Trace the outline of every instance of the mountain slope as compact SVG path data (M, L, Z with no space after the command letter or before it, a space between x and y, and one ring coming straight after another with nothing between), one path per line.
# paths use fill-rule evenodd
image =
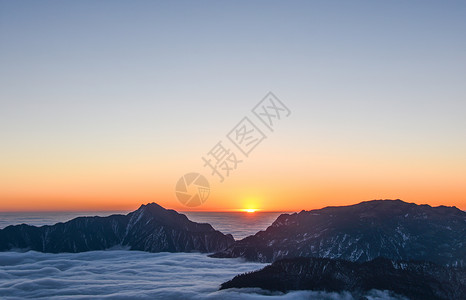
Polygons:
M376 259L369 262L359 263L323 258L291 258L277 261L261 270L236 276L231 280L222 284L220 289L234 288L257 287L264 289L284 292L292 290L323 290L331 292L350 291L356 299L362 298L365 293L373 289L382 290L387 290L414 300L438 299L461 300L466 294L466 269L440 266L432 263L422 262L399 262L381 258Z
M215 230L211 225L192 222L184 215L180 214L173 210L168 210L154 203L142 205L139 209L126 215L114 215L106 217L80 217L64 223L60 223L50 226L37 227L23 224L14 226L9 226L0 231L0 251L5 251L13 249L28 249L43 252L57 253L62 252L81 252L95 250L102 250L117 246L128 247L132 250L137 250L153 252L188 252L192 251L211 252L223 250L234 242L233 237Z
M345 259L351 261L369 261L378 257L384 257L395 260L423 260L430 261L440 264L464 266L466 262L466 213L454 207L431 207L427 205L418 205L397 200L373 200L349 206L331 207L291 214L282 214L267 230L259 232L236 242L226 250L212 255L214 257L242 257L252 261L270 262L287 257L320 257Z

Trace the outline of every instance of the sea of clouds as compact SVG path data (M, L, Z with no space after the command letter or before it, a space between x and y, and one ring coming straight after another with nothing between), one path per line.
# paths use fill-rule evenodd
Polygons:
M209 258L206 254L192 253L152 253L113 249L115 250L56 254L33 252L0 252L0 299L108 299L225 299L229 300L242 299L280 299L353 300L350 293L333 293L306 291L299 291L286 293L270 292L259 289L233 289L218 291L220 284L231 279L238 274L263 268L266 264L246 262L241 259L221 259ZM266 228L277 218L280 213L257 213L253 214L229 213L185 212L190 219L197 222L206 222L225 233L232 233L236 239L244 238ZM96 215L105 216L114 213L127 213L125 212L58 212L56 213L0 213L0 228L13 224L25 223L38 226L66 221L81 215ZM398 299L389 296L388 292L372 291L366 295L368 300L381 299Z
M344 294L306 291L291 292L286 294L268 292L258 289L235 289L218 291L219 285L238 274L262 268L265 264L245 262L240 259L214 259L198 253L154 253L120 250L111 250L107 251L96 251L73 254L69 253L56 254L33 252L0 252L0 299L23 299L27 298L58 299L213 299L310 299L347 300L353 299L349 292ZM369 299L396 299L389 297L387 292L373 291L367 295Z

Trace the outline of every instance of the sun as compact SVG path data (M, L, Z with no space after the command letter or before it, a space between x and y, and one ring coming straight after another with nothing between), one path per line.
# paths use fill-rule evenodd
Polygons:
M257 209L249 208L245 209L244 209L241 211L248 213L253 213L257 211Z

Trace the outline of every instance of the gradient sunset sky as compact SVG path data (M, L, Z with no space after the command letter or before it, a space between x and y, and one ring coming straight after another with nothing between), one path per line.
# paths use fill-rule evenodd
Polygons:
M175 198L175 183L187 172L202 172L210 182L211 194L205 204L194 209L219 211L246 208L287 211L351 204L373 199L401 199L408 202L466 207L466 1L455 1L0 1L0 211L47 210L131 210L146 202L156 202L169 209L188 210ZM219 141L227 141L226 135L270 90L291 109L291 116L280 121L274 133L264 131L268 137L221 184L203 165L202 157Z

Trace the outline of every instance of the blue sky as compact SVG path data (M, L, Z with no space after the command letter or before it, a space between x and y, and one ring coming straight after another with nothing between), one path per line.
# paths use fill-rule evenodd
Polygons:
M53 170L80 163L84 169L106 159L109 164L132 163L137 158L154 169L171 161L186 161L188 165L171 168L176 174L199 163L200 156L227 133L268 91L273 91L291 108L293 115L273 137L258 156L270 158L285 153L303 158L303 169L312 168L316 157L323 153L338 159L369 156L380 157L387 162L410 162L419 158L419 165L433 163L433 170L440 172L455 169L455 177L464 176L466 144L466 84L466 2L460 1L121 1L0 1L0 137L2 141L0 166L5 170L39 169L47 165ZM166 175L168 167L153 174L155 180ZM22 178L18 176L7 180L14 183Z

